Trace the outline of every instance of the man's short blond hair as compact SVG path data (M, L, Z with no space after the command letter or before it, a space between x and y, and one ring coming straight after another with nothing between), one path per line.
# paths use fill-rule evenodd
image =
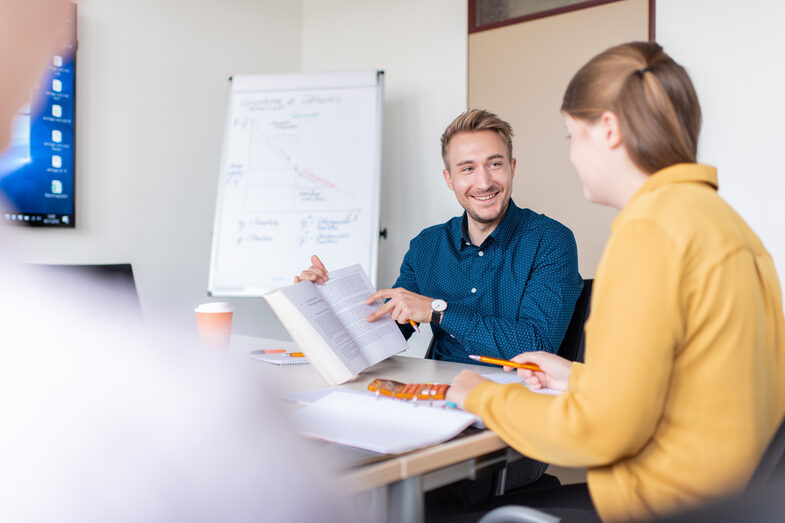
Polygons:
M441 138L441 143L442 155L445 167L449 171L450 168L448 160L449 146L450 142L455 135L462 132L475 132L488 130L496 132L506 145L508 156L508 160L512 161L512 142L513 130L509 123L501 119L496 115L485 110L481 109L470 109L458 116L446 129Z

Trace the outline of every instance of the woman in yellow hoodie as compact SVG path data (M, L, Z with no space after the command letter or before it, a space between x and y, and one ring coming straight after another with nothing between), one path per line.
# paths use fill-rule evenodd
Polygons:
M785 412L785 333L781 291L772 258L753 231L717 193L717 169L695 162L702 114L689 75L655 43L634 42L613 47L594 57L577 72L566 89L562 106L570 142L570 157L590 201L620 209L595 276L590 317L586 324L586 363L570 362L550 353L523 353L514 360L539 364L543 372L519 371L532 387L553 387L565 391L557 396L534 394L521 385L491 383L467 370L456 377L447 398L482 417L486 425L517 450L535 459L564 466L588 468L589 508L606 521L646 519L743 489Z

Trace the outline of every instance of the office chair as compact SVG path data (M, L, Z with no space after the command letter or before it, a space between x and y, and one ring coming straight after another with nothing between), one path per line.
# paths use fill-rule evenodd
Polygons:
M590 304L593 279L584 279L582 291L577 300L575 306L571 319L562 342L557 353L560 356L571 361L584 362L585 343L584 326L590 312Z
M539 510L533 508L515 505L507 505L493 510L484 515L477 523L558 523L560 518L548 514Z
M778 429L771 440L752 477L747 487L746 491L760 490L767 485L776 480L785 480L785 419L783 419Z

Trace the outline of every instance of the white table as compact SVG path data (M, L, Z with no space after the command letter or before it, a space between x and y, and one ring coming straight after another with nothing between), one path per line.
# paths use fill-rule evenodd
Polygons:
M349 494L358 494L376 489L384 489L387 508L387 522L418 522L424 519L424 492L467 478L473 478L482 473L503 472L506 463L523 457L490 431L482 430L469 435L464 435L444 443L400 455L384 456L365 451L343 447L345 468L338 472L339 480ZM495 371L489 367L396 356L367 369L354 380L340 386L357 390L366 390L369 382L378 377L418 383L450 383L455 375L467 368L487 373ZM328 386L309 364L277 368L287 377L281 381L281 395L285 395L324 388ZM291 342L233 335L231 350L234 357L243 357L251 350L269 348L283 348L296 351L296 345ZM252 365L269 370L270 365L248 358ZM338 445L315 442L320 445L334 445L329 449L334 452Z

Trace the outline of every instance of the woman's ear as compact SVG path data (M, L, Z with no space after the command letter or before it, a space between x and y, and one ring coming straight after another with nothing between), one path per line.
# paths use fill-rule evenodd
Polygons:
M602 138L610 149L614 149L622 145L622 140L619 120L616 114L610 111L604 111L600 118L600 125L602 134Z

